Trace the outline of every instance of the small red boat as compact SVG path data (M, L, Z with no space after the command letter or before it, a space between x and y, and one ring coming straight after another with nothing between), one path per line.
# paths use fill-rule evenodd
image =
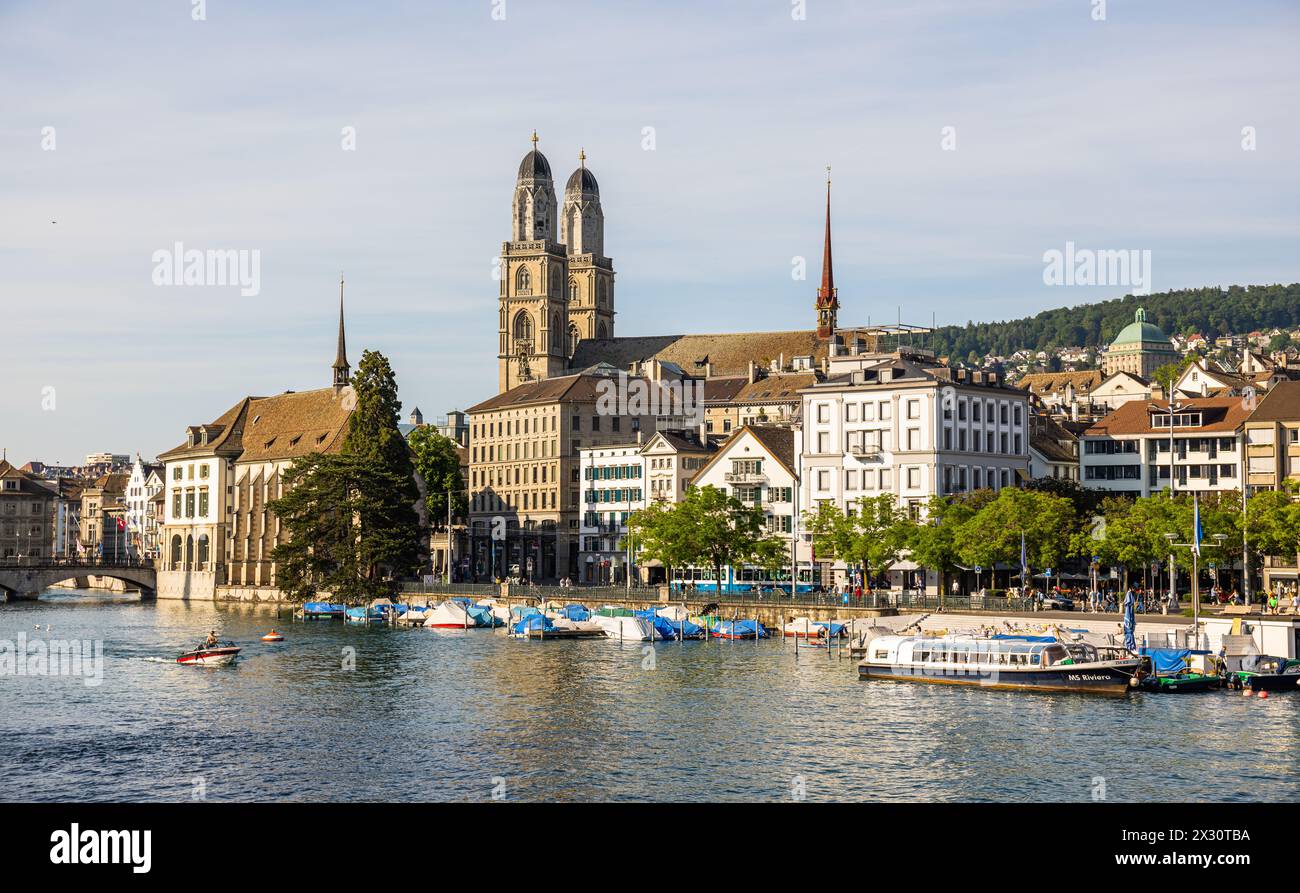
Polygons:
M241 650L239 646L227 642L209 647L204 645L182 654L177 658L177 663L189 665L216 666L224 666L233 662Z

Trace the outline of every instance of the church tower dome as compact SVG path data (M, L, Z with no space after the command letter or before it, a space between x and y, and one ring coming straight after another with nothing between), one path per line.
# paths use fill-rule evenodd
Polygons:
M569 314L568 351L571 357L579 341L585 339L604 340L614 337L614 272L611 260L605 256L603 239L604 219L597 180L587 167L585 151L580 150L578 167L567 180L561 214L561 240L567 248L569 263L567 294Z
M537 147L538 138L535 130L532 136L533 148L522 158L519 168L513 203L512 241L556 241L557 203L549 162Z
M565 286L569 279L567 250L557 237L559 213L550 165L539 149L536 130L531 137L533 146L520 162L512 203L511 238L503 244L499 270L499 389L503 392L524 382L554 377L563 373L567 366L567 335L569 327Z

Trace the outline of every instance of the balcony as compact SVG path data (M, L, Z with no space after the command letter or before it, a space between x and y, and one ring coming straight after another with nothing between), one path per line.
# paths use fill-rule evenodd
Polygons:
M880 458L881 451L879 446L872 444L850 444L847 450L848 453L856 458L873 461Z
M762 485L768 483L768 477L763 472L728 472L724 474L724 481L732 484L751 485Z

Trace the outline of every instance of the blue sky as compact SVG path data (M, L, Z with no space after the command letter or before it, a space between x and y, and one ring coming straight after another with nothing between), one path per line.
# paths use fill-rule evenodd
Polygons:
M607 250L617 268L618 335L809 328L819 269L824 166L833 164L836 271L844 324L903 319L918 323L1002 319L1125 293L1126 288L1044 286L1042 253L1071 241L1081 247L1152 250L1154 289L1300 280L1299 12L1292 2L1109 1L1104 22L1092 20L1093 0L806 1L806 19L794 19L790 0L658 3L505 0L505 20L493 18L494 0L448 3L206 2L206 21L192 20L190 0L65 3L0 1L0 320L6 386L0 390L0 443L13 461L77 462L92 449L153 455L178 443L186 425L210 420L242 396L328 385L340 269L347 273L349 347L354 365L363 346L384 350L396 367L404 401L431 416L484 399L496 390L496 293L491 263L507 233L514 172L535 126L561 187L583 146L602 187ZM156 287L152 253L180 241L187 247L260 250L261 294L244 298L235 287ZM808 258L808 280L791 279L792 257ZM341 129L355 127L356 151L341 150ZM942 128L956 128L956 151L941 148ZM1240 147L1245 126L1256 128L1256 150ZM56 149L42 148L44 127L54 127ZM644 127L654 127L655 149L643 150Z

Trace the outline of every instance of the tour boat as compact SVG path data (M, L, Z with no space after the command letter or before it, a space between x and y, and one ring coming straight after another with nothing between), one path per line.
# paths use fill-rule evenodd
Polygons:
M1241 660L1241 669L1229 673L1228 684L1235 689L1249 689L1254 692L1269 691L1291 691L1300 686L1300 660L1264 655L1248 655Z
M1137 685L1141 658L1099 659L1095 646L1088 644L1062 643L1053 636L992 635L994 636L955 635L933 636L880 636L866 645L866 657L858 664L860 678L980 686L992 689L1081 692L1122 695Z
M187 665L214 666L223 666L232 663L242 649L230 642L224 642L210 647L202 645L180 655L177 659L177 663Z

